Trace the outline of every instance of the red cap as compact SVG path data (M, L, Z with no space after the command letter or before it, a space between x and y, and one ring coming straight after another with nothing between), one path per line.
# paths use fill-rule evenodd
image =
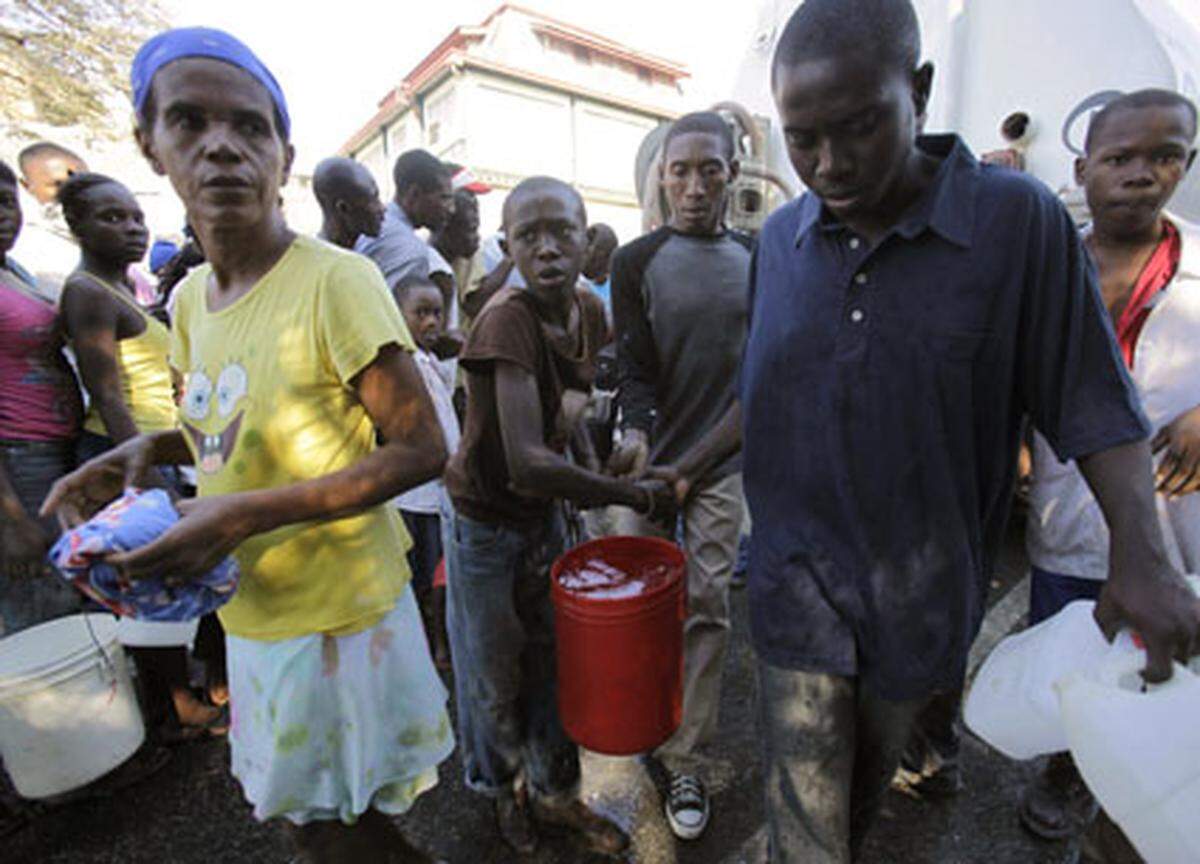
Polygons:
M492 187L486 183L480 180L467 168L463 167L452 176L452 189L455 191L465 189L476 194L485 194L492 191Z

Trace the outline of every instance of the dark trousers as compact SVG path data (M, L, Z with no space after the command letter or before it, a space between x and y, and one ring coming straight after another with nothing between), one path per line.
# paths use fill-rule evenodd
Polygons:
M412 547L406 555L412 575L412 584L415 596L422 602L432 588L433 575L443 554L441 536L441 519L439 515L406 511L402 509L400 513L413 543Z
M35 572L21 574L0 572L0 634L12 633L58 617L79 612L83 607L83 596L57 573ZM0 444L0 463L26 513L33 519L54 482L75 468L75 440L47 441L24 441L2 440ZM39 521L49 540L57 537L59 530L56 518L52 516Z
M759 720L764 764L770 864L849 864L854 861L894 773L917 715L927 700L894 702L881 699L857 679L774 667L759 660Z

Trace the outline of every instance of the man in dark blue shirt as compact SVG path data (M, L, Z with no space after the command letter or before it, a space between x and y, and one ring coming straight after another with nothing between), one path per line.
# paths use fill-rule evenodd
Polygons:
M1076 459L1103 508L1112 534L1112 569L1096 615L1108 633L1125 624L1141 631L1149 646L1148 678L1169 677L1171 659L1200 647L1200 606L1167 561L1156 517L1147 430L1074 226L1057 199L1036 181L1003 169L982 166L955 136L920 136L934 69L919 64L919 27L910 0L806 0L779 37L771 82L791 162L810 192L774 213L761 233L753 264L750 326L741 382L746 490L754 525L749 578L752 641L758 654L772 862L849 862L857 849L919 709L931 693L961 685L966 656L983 616L987 584L1009 507L1022 422L1029 418L1064 459Z

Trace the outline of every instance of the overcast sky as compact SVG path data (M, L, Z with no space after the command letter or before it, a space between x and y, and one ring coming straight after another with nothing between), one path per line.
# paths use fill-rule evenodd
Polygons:
M260 55L280 81L289 103L301 171L333 152L373 113L380 98L458 25L478 25L502 0L448 0L384 2L377 0L334 0L316 5L271 0L166 0L166 7L177 25L206 25L228 30L244 40ZM729 96L728 89L754 28L758 4L752 0L735 0L724 5L720 14L699 11L709 6L690 0L531 0L523 5L688 66L694 78L688 83L689 102L699 107Z

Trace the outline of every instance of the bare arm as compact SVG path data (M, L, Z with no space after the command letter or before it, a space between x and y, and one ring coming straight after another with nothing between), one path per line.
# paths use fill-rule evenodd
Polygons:
M372 364L350 382L384 440L383 445L351 466L325 476L280 487L188 500L177 505L184 518L151 544L111 560L134 578L166 573L192 575L206 572L248 537L287 525L309 521L335 519L355 514L440 475L447 453L436 415L412 357L394 344L383 349Z
M431 401L412 356L394 344L383 349L375 360L351 383L383 439L383 445L350 467L326 476L288 486L244 493L253 500L252 509L258 512L252 533L259 533L290 524L317 519L338 519L377 505L439 476L447 459L446 445Z
M567 499L586 507L620 503L645 513L653 507L651 493L631 482L599 474L574 465L545 445L543 438L543 420L536 380L532 374L513 363L497 362L495 366L496 399L508 471L513 484L525 494Z
M101 289L81 279L69 279L64 287L61 304L65 326L76 356L82 380L90 398L100 414L110 438L119 443L137 435L138 429L124 401L121 388L117 358L117 336L119 313L116 302Z
M674 491L677 501L682 504L708 472L741 449L742 440L740 403L735 400L712 429L681 456L675 464L650 466L647 474L670 484Z
M1114 447L1079 459L1078 464L1102 510L1111 535L1110 573L1096 610L1097 621L1111 638L1123 625L1134 628L1146 643L1148 659L1145 675L1148 681L1160 681L1171 677L1171 659L1185 661L1200 650L1200 602L1168 561L1154 502L1153 470L1149 445L1143 441Z

